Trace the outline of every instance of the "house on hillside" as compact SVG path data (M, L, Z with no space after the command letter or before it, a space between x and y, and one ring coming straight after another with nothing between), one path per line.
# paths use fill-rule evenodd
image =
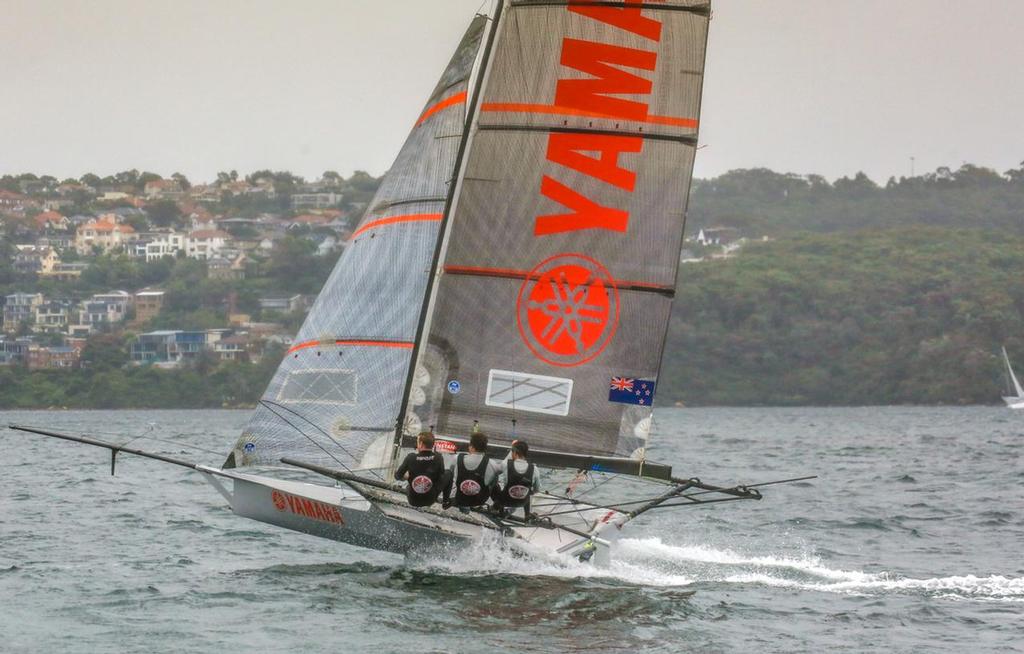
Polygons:
M186 235L172 230L168 232L155 234L150 237L151 239L146 245L145 258L147 262L155 261L167 256L175 257L180 253L186 251Z
M33 309L33 332L62 333L67 330L73 310L73 304L67 300L50 300L37 305Z
M28 355L30 349L34 344L32 337L22 337L16 338L0 337L0 366L10 366L23 365L27 363Z
M107 293L96 294L82 302L79 312L79 319L77 324L69 325L68 331L70 336L87 336L92 333L103 330L122 322L126 319L134 297L125 291L112 291Z
M128 193L121 191L105 191L96 199L100 202L112 202L126 200L135 197Z
M315 227L324 226L331 222L332 216L317 214L303 214L293 217L289 224L289 229L297 227Z
M38 231L67 230L71 225L70 219L56 211L51 210L38 214L32 217Z
M140 334L131 345L130 352L131 361L136 364L150 364L166 367L175 367L196 359L205 351L214 351L218 343L232 333L230 329L190 330L162 330Z
M259 298L259 302L261 310L270 311L277 311L283 313L290 313L306 309L303 295L293 295L291 296L279 296Z
M231 240L231 235L224 231L217 229L212 229L208 230L199 230L191 232L185 242L186 248L186 253L189 258L205 260L217 255L222 248Z
M140 324L150 321L158 315L162 309L165 295L165 291L159 290L151 290L147 289L135 293L135 323Z
M42 247L50 247L59 250L65 250L74 246L74 234L70 232L57 231L44 234L36 239L35 245Z
M0 189L0 211L15 211L19 212L35 203L27 196L6 190Z
M29 370L61 369L77 368L80 362L81 350L68 346L43 346L34 344L28 347L26 362Z
M343 201L343 194L332 192L316 192L314 193L299 193L291 195L291 209L298 211L314 209L323 209L335 207Z
M144 187L144 194L146 198L151 200L164 199L179 199L184 196L181 185L177 180L166 180L162 179L147 182Z
M728 245L738 240L740 236L739 230L731 227L712 227L708 228L701 228L696 237L692 240L704 246L713 245L718 245L723 246Z
M43 303L45 298L42 294L16 293L5 296L5 301L3 307L3 331L12 333L17 331L23 323L31 323L35 307Z
M225 256L215 256L207 260L208 278L215 279L240 280L245 278L248 259L245 254L241 252L237 252L232 255L225 252Z
M223 338L214 345L214 351L222 361L249 361L258 362L262 350L258 341L248 334L235 334Z
M41 276L61 281L73 281L79 279L83 271L89 267L90 263L81 262L67 263L57 262L50 272L41 273Z
M17 245L13 265L16 272L23 274L49 274L61 261L55 250L49 246L27 245Z
M135 229L128 225L120 223L121 218L116 214L105 214L79 226L76 232L75 245L76 251L81 255L90 255L96 247L103 253L108 253L114 250L123 248L127 244L136 240L138 236Z

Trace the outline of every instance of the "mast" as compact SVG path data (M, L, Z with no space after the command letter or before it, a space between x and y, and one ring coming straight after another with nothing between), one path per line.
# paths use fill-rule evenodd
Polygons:
M472 139L473 126L479 110L481 90L489 70L489 62L506 0L497 0L480 63L477 76L469 101L465 126L461 138L452 181L448 190L440 228L440 244L435 250L430 269L427 288L424 295L412 348L411 359L403 391L394 433L392 462L396 461L402 446L402 437L412 388L415 378L423 340L429 329L429 316L441 271L440 266L447 241L452 213L464 173L463 163Z

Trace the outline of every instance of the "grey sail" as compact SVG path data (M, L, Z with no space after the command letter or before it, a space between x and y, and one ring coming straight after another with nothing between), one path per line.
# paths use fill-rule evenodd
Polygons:
M486 18L476 17L469 28L329 278L251 418L229 456L225 466L277 465L283 455L320 465L356 469L380 468L390 458L392 441L432 261L437 246L439 227L465 123L468 81L481 44Z
M472 118L470 140L442 243L437 280L432 287L408 412L412 423L434 425L439 435L466 436L476 424L498 444L523 436L534 448L588 455L637 458L643 456L676 279L698 129L710 5L707 1L624 2L505 1L486 69L479 109Z

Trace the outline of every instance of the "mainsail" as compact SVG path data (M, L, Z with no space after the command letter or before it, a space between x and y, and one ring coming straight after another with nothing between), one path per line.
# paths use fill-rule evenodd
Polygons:
M487 19L479 15L471 24L396 159L377 192L251 418L224 466L276 465L284 454L321 465L343 466L351 470L380 468L388 461L421 308L438 239L439 228L465 125L468 83L481 43Z
M484 74L480 102L471 119L471 133L441 244L439 262L420 332L416 372L409 381L406 422L434 426L437 433L463 437L477 426L499 444L521 435L541 449L594 456L643 457L675 284L697 136L710 5L707 0L640 1L504 0Z

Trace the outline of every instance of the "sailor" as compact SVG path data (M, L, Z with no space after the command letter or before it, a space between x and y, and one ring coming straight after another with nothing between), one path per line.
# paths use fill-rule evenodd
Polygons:
M525 518L529 520L536 517L530 512L530 497L540 491L539 475L534 465L527 460L529 449L528 444L522 440L514 440L511 445L510 456L506 461L500 477L492 492L492 499L494 507L499 513L504 513L507 508L523 507Z
M486 503L490 496L492 487L497 477L497 472L486 452L488 443L486 435L481 432L476 432L471 435L467 453L458 453L451 470L454 481L454 493L453 502L455 506L464 511L471 507L479 507Z
M416 452L409 453L395 473L395 480L408 480L407 493L409 504L415 507L424 507L433 504L442 492L444 501L447 504L451 481L450 472L445 469L443 456L433 451L434 437L430 431L424 431L418 435Z

